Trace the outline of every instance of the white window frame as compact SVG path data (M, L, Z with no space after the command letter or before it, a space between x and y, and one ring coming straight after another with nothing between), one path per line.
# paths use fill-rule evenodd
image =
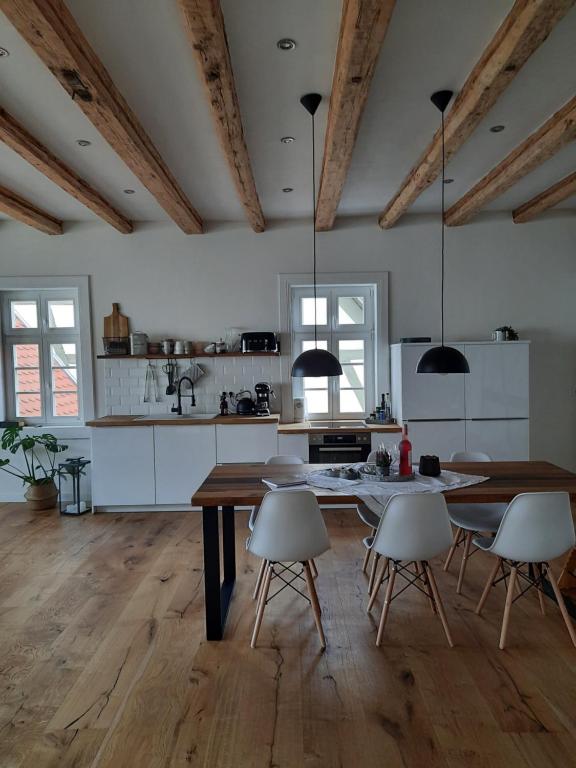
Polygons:
M317 276L318 296L325 295L326 291L337 291L341 295L347 294L341 288L361 288L372 293L373 316L368 312L363 326L351 325L324 327L318 325L318 339L324 338L327 332L331 333L333 351L337 350L337 340L348 338L365 338L365 400L366 413L371 412L379 400L379 393L390 391L389 347L388 334L388 272L373 272L369 273L322 273ZM312 274L282 275L278 277L280 326L283 380L291 383L283 388L282 406L283 418L290 421L293 417L293 398L302 396L302 383L297 379L291 379L290 372L293 361L300 351L299 342L304 338L314 338L313 326L300 326L295 315L296 309L291 299L298 288L298 295L313 295ZM365 414L345 413L330 407L330 403L338 402L338 378L328 381L333 393L329 395L329 413L308 415L312 420L347 419L359 419Z
M94 393L88 277L77 277L42 277L24 278L20 277L0 278L0 300L2 305L0 335L3 349L0 360L2 386L0 393L0 418L22 421L27 424L54 427L84 426L84 421L94 417ZM14 377L12 350L15 343L36 343L40 345L42 416L25 418L16 416ZM78 417L64 417L52 416L52 396L50 346L54 343L77 343L78 396L79 412ZM34 298L38 301L39 329L11 329L10 300ZM74 299L75 309L75 329L58 329L47 327L47 300Z

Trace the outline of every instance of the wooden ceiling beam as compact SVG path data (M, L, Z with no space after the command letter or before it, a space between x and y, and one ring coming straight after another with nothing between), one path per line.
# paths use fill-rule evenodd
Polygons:
M187 198L133 112L119 91L62 0L0 0L0 9L50 70L118 155L151 193L166 212L186 234L202 233L202 220Z
M133 231L133 223L122 215L95 190L37 140L7 112L0 108L0 140L17 153L50 180L56 184L69 194L123 234L127 234Z
M185 27L206 90L214 124L240 200L245 210L247 219L255 232L264 232L265 221L258 195L243 130L240 108L236 90L222 11L218 0L179 0Z
M395 0L344 0L337 53L332 85L316 214L316 230L325 231L332 229L351 161L361 119L368 95L378 57L386 34L395 4Z
M59 235L63 234L63 223L59 220L35 206L9 189L0 185L0 210L11 218L17 220L42 232L51 235Z
M445 119L446 161L450 160L475 130L528 59L546 39L552 30L574 4L575 0L516 0L511 10L468 77ZM441 134L438 130L425 150L404 180L400 188L379 217L380 226L386 229L392 227L429 185L435 181L441 171Z
M576 195L576 172L574 172L531 199L513 211L513 219L515 223L525 223L530 221L543 212L557 205L564 200L572 196Z
M574 97L549 119L540 128L517 147L501 162L486 175L461 198L452 205L445 213L445 225L450 226L458 226L466 223L482 208L505 192L527 174L550 158L563 147L576 138L576 97Z

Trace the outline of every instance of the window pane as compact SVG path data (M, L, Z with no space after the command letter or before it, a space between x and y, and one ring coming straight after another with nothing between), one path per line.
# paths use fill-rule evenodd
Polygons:
M364 365L342 365L343 373L339 380L341 389L356 388L364 388Z
M360 413L365 411L365 396L363 390L341 390L339 394L340 400L340 406L339 410L342 412Z
M15 344L13 347L13 354L14 368L39 368L39 349L37 344Z
M38 328L38 315L37 304L35 300L15 300L10 302L10 307L11 327L14 329Z
M300 299L301 305L301 325L315 325L314 304L314 297L306 297ZM316 310L317 314L316 325L327 325L327 299L324 297L317 297L316 302Z
M39 369L27 368L25 369L17 369L15 372L15 388L17 393L28 392L38 393L41 391L40 384L40 378Z
M76 392L63 393L59 392L53 395L53 410L54 416L61 417L71 417L78 416L78 397Z
M51 300L47 301L48 315L49 328L71 328L75 327L75 322L74 303L73 299L65 299L63 300Z
M328 413L328 392L325 390L306 390L305 393L306 409L308 413Z
M40 393L32 393L28 394L16 394L16 415L19 417L42 417L42 412L41 397Z
M338 354L341 364L354 363L364 364L364 340L339 340L339 352Z
M327 340L323 339L319 339L317 344L312 340L308 340L302 341L302 352L307 351L311 349L317 348L327 350L328 347Z
M52 368L52 387L54 391L69 392L77 392L77 369L73 368L69 368L65 369L61 368Z
M54 367L76 367L76 343L50 344L51 354L51 366Z
M364 324L365 318L364 297L338 297L338 325L353 325Z

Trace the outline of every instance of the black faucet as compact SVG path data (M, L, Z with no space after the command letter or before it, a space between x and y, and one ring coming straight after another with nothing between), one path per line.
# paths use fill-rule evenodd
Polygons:
M182 415L182 395L181 390L182 382L186 380L189 382L191 388L191 392L190 396L191 400L191 406L196 406L196 403L194 391L194 383L188 376L184 376L179 379L177 390L177 406L173 406L170 410L174 413L177 413L178 415Z

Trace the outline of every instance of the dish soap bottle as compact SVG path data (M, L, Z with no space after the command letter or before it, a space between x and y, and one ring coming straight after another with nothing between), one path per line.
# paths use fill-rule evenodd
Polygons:
M406 423L404 422L401 441L399 443L399 474L403 476L412 475L412 445L408 438L408 428Z

